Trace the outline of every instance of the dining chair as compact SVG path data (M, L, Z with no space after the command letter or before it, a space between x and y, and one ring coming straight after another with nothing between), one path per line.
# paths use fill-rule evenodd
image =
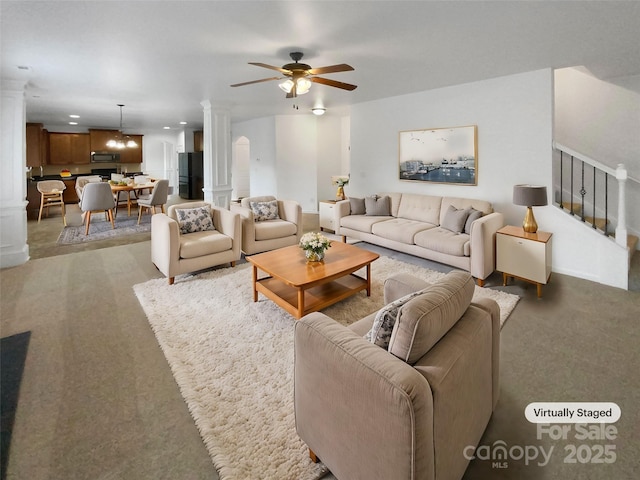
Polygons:
M150 195L140 195L137 202L139 210L138 213L138 224L140 224L141 217L143 209L147 209L152 210L152 214L156 213L156 206L161 206L161 213L165 213L164 204L166 204L168 196L169 181L166 179L156 181Z
M80 207L84 215L84 220L86 224L85 235L88 235L90 226L91 213L97 211L104 211L108 219L112 225L112 229L115 229L113 210L116 205L109 183L89 183L84 186L83 193L80 204Z
M65 227L67 225L66 220L64 199L63 198L63 193L66 188L65 182L58 180L47 180L37 182L37 189L41 195L38 223L40 222L43 209L47 209L46 215L49 216L49 207L54 206L60 206L64 225Z

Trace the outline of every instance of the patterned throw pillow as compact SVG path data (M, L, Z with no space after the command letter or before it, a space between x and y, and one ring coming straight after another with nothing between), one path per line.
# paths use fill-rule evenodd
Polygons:
M204 206L190 209L176 209L177 217L181 234L185 234L197 232L214 230L214 227L209 207Z
M278 204L276 199L272 201L262 202L250 202L251 209L254 214L254 220L257 222L261 221L279 219L278 210Z
M387 350L388 348L391 336L400 308L411 299L423 293L423 289L418 291L413 292L390 303L385 306L378 311L374 320L371 330L365 335L365 339Z

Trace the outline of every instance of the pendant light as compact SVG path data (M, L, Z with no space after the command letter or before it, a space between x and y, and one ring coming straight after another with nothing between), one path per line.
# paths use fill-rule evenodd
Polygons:
M138 144L129 136L124 136L122 132L123 128L123 121L122 108L126 105L120 104L116 105L120 108L120 129L116 138L110 140L106 143L106 147L118 149L131 148L137 148Z

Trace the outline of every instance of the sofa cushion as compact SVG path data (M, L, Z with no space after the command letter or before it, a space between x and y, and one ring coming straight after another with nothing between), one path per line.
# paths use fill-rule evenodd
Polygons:
M363 215L366 213L365 200L364 198L349 197L350 207L350 215Z
M436 225L440 225L440 210L442 197L438 196L415 194L403 194L400 200L398 211L398 217L424 222Z
M469 234L471 233L471 225L474 221L483 216L483 212L475 209L471 207L469 215L466 220L464 229L464 233Z
M442 222L441 227L451 231L455 233L462 233L465 227L466 221L470 213L470 208L461 209L457 209L453 206L449 205L445 214L444 218Z
M201 257L206 255L229 251L232 247L232 238L225 235L217 231L208 231L198 232L182 235L180 237L180 257L184 259Z
M423 291L414 291L382 307L376 314L371 329L364 335L365 339L385 349L388 349L389 343L399 310L406 303L413 298L421 294Z
M467 234L457 234L441 227L436 227L432 229L421 231L414 236L414 243L419 246L433 251L449 255L470 257L470 236Z
M210 208L205 206L186 209L176 209L176 215L181 234L188 234L196 232L201 232L214 230L214 226L211 214Z
M391 213L390 197L386 196L378 197L380 196L372 196L370 197L365 197L365 203L366 215L371 216L389 216Z
M394 218L390 216L383 216L379 217L375 216L357 215L348 215L340 218L340 226L361 232L370 233L372 232L372 226L377 223L387 221Z
M414 244L414 236L421 231L436 227L433 225L401 218L393 218L383 222L379 222L372 225L372 233L380 237L411 245Z
M290 222L280 219L275 219L277 220L262 221L255 224L255 240L260 241L286 237L287 236L296 235L297 229L296 225Z
M475 285L472 277L468 272L452 271L445 276L441 281L424 289L421 294L411 299L401 307L398 313L389 344L388 351L397 357L412 365L431 349L449 330L460 318L469 306L475 290Z
M269 220L274 220L279 218L278 211L278 203L276 199L271 201L257 202L250 201L250 207L254 215L254 220L257 222Z

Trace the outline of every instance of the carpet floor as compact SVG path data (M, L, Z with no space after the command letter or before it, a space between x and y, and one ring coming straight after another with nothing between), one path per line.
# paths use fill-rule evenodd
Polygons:
M293 404L293 334L295 319L263 296L255 303L251 301L251 268L247 263L233 268L226 268L195 275L182 275L172 287L163 279L154 279L134 286L134 290L170 366L173 374L221 478L225 480L243 480L249 478L270 478L303 480L321 478L326 472L324 465L311 463L306 447L296 434ZM381 256L372 265L372 292L369 298L363 292L322 311L340 323L347 325L383 306L383 279L396 273L407 272L432 282L445 274ZM494 298L501 307L501 322L505 321L519 300L518 296L501 291L476 287L476 295Z

